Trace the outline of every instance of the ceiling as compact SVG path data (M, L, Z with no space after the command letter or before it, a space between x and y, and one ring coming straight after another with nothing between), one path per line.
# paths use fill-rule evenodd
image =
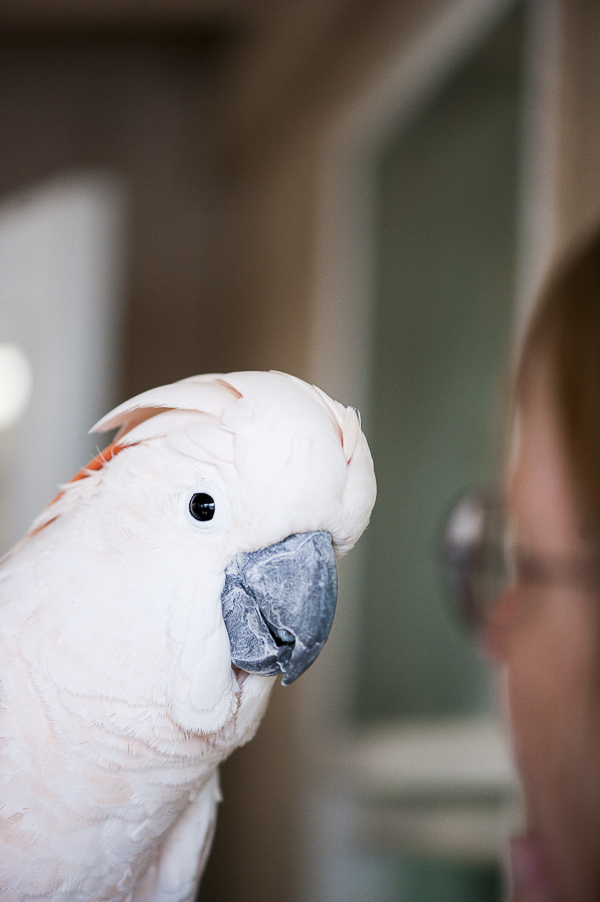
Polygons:
M154 27L162 25L200 27L204 25L211 26L215 23L229 23L233 26L260 24L276 12L292 4L294 0L2 0L0 7L0 28L16 28L25 30L52 29L113 29L123 27Z
M414 39L440 11L455 4L458 0L0 0L0 40L5 46L12 41L117 39L148 35L167 40L174 37L192 41L206 58L218 64L219 82L215 86L216 139L222 159L237 160L254 146L257 158L268 160L273 149L283 140L296 141L295 128L306 134L307 117L322 118L338 105L341 97L356 90Z

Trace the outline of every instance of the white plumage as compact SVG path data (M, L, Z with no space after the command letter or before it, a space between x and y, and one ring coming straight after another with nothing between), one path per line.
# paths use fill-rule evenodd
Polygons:
M235 669L222 606L226 570L234 560L298 534L329 532L337 555L347 552L365 529L376 494L372 462L356 413L331 400L318 389L285 374L252 372L195 377L147 392L117 408L95 426L97 432L119 427L115 443L65 486L0 566L0 889L5 900L68 902L181 902L192 898L210 845L219 794L217 772L219 762L256 732L275 677ZM190 498L206 496L214 502L214 515L205 522L190 516Z

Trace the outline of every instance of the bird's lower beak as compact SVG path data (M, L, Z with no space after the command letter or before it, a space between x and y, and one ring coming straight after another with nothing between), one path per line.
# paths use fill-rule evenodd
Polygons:
M337 574L331 536L328 532L320 531L293 535L281 542L258 551L240 555L228 566L222 597L223 616L230 640L232 662L242 670L267 676L283 673L283 685L290 684L307 669L319 654L328 637L334 617L337 594Z

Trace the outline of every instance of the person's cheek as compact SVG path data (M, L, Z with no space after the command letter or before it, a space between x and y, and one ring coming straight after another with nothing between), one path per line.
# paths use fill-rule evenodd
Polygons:
M600 765L600 748L591 728L592 712L589 700L589 689L592 677L591 659L595 652L594 633L577 598L557 592L543 592L527 616L521 616L505 649L508 704L516 762L521 778L528 816L529 832L525 838L537 856L537 863L545 861L544 886L514 894L514 902L551 898L549 885L562 902L599 902L598 862L600 857L600 795L597 776Z
M484 654L492 662L499 664L507 663L510 652L510 644L519 604L520 590L517 585L513 585L500 596L489 615L481 631L481 643Z
M532 796L536 806L549 804L555 799L572 728L573 705L579 690L568 651L569 638L558 619L554 617L552 593L536 591L520 601L518 622L514 614L512 629L506 632L503 660L507 673L508 711L511 724L516 762L522 777L526 796Z

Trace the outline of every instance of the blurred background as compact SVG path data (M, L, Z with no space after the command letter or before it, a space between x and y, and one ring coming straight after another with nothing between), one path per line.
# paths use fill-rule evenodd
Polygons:
M359 407L375 460L380 498L361 546L342 565L339 611L330 642L317 663L299 683L276 692L258 737L223 767L224 795L213 853L201 889L202 902L490 902L501 899L504 838L520 821L518 789L496 710L491 676L447 609L437 569L436 543L444 513L464 488L492 483L500 467L505 375L533 297L553 256L598 218L600 207L600 12L593 0L58 0L2 0L0 18L0 539L5 550L64 482L97 451L86 430L112 405L147 388L200 372L274 368L314 381L336 398Z

